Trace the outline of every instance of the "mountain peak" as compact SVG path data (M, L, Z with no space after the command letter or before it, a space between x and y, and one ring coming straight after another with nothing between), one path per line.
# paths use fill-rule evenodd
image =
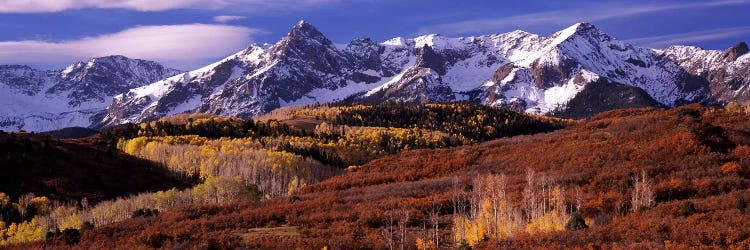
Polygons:
M68 66L59 72L60 76L64 79L80 78L92 72L100 73L105 72L115 73L120 72L128 72L127 74L135 75L139 72L152 72L154 73L153 77L149 76L136 76L136 78L143 78L144 82L142 83L147 83L159 78L157 76L167 76L180 71L165 67L157 62L139 59L134 59L121 55L110 55L108 56L97 57L84 61L79 61Z
M555 34L563 34L567 37L569 37L575 35L580 35L598 33L602 33L597 27L590 23L582 22L577 22L579 23L574 24L563 30Z
M154 66L159 64L157 62L140 59L135 59L131 58L121 55L111 55L105 56L92 58L86 61L80 61L76 63L70 65L62 71L63 75L67 75L76 68L80 68L86 70L97 67L110 67L114 65L141 64Z
M298 23L293 26L290 32L290 34L293 32L298 31L296 32L307 31L317 31L317 30L314 26L307 22L303 20L300 20Z
M300 20L296 25L292 27L292 28L288 34L288 37L292 40L304 40L311 39L316 40L320 42L325 45L331 44L331 41L329 40L319 31L312 25L304 20Z
M556 45L561 43L571 38L576 36L593 37L607 35L604 33L591 23L579 22L551 35L549 38L553 39L552 44Z
M108 61L120 61L131 60L135 60L137 59L132 59L122 55L108 55L110 56L96 57L89 60L90 61L103 61L101 60Z
M407 41L405 38L401 37L394 37L396 38L392 38L381 43L382 45L395 46L406 46L407 42Z
M592 24L587 22L579 22L575 24L570 27L576 27L576 30L581 30L592 29L596 29L595 25Z
M506 34L516 36L520 36L533 35L533 34L523 30L518 29L513 31L505 33Z
M88 60L84 62L79 62L69 66L70 67L72 66L77 67L81 67L86 64L88 69L98 64L111 62L122 61L131 60L131 59L121 55L108 55L110 56L95 57Z
M744 42L740 42L740 43L728 49L723 53L723 57L727 62L731 62L734 61L741 56L749 52L749 50L748 45Z

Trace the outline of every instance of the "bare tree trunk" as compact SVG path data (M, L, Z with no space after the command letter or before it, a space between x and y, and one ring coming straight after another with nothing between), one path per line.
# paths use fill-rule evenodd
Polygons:
M455 224L457 218L458 218L459 212L459 197L460 199L459 181L457 177L453 177L452 180L452 190L451 190L453 210L452 218ZM455 236L459 235L460 234L459 230L457 230L455 225L452 228L452 235L454 235L454 237L452 237L453 244L457 246L458 243ZM462 229L463 227L463 222L461 228ZM463 237L463 235L460 236Z
M393 223L394 219L393 216L393 212L392 210L388 210L387 212L386 210L386 225L382 229L383 234L384 238L388 245L388 248L392 250L393 248Z
M527 170L527 174L526 178L527 184L526 188L524 191L524 197L526 205L527 219L526 217L527 223L537 216L537 205L535 189L535 180L534 171L529 168Z
M406 248L408 224L410 219L410 211L403 209L402 209L398 211L399 220L398 221L398 225L400 236L400 245L401 245L400 249L403 250Z
M442 207L442 204L438 205L435 201L434 197L433 196L431 209L429 212L429 219L431 223L431 229L433 230L432 235L433 239L435 240L436 246L439 250L440 239L439 234L439 214Z
M639 176L635 176L635 183L631 201L631 210L636 211L643 207L650 207L653 205L654 201L653 193L650 181L647 180L645 170L642 170L640 178Z

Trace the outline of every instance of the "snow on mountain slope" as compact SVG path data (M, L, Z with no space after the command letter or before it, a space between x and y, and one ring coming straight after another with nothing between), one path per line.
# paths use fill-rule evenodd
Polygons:
M589 100L576 102L576 108L585 108L586 103L597 103L589 98L605 98L609 102L617 101L616 94L600 95L592 93L610 88L640 100L638 104L656 103L660 106L673 106L685 103L750 98L750 93L745 92L748 78L732 72L746 72L747 46L740 46L722 54L677 47L663 51L637 47L615 39L588 23L578 23L547 37L520 31L492 35L452 38L434 34L410 38L397 37L380 43L367 39L356 39L345 45L335 45L309 23L302 21L274 45L254 45L221 61L198 70L163 80L115 97L101 126L151 120L167 115L183 112L204 112L228 116L253 117L282 106L336 101L344 99L371 102L399 101L412 102L472 101L541 114L567 109L567 104L583 93ZM624 101L620 103L609 103L606 107L620 107L632 104ZM598 82L595 88L587 88L592 82ZM717 86L716 81L729 87Z
M708 95L707 85L692 78L689 73L673 62L661 59L659 54L650 49L636 47L617 40L586 23L578 23L546 38L520 31L497 35L462 38L448 38L438 35L429 35L411 39L399 39L398 44L389 40L388 45L412 46L417 51L422 45L430 48L437 54L430 59L433 63L429 67L437 73L435 79L455 93L481 92L479 101L491 105L496 105L542 114L564 105L570 100L588 83L604 77L616 82L643 89L662 104L667 105L703 101ZM383 85L367 93L368 97L378 91L387 91L388 86ZM399 80L393 79L386 83L393 86Z
M391 76L393 68L400 67L399 58L381 58L378 53L380 46L368 39L355 40L343 48L339 48L308 23L300 22L292 28L288 35L275 44L268 46L253 45L248 48L217 63L189 73L186 77L175 77L157 82L146 88L155 90L150 92L136 89L116 97L108 109L108 113L101 125L107 125L150 120L180 111L205 112L229 116L249 117L261 114L284 105L334 101L342 99L353 94L369 90L385 76ZM382 60L390 63L381 64Z
M708 94L704 83L691 81L688 76L689 74L677 64L667 60L662 60L657 53L650 49L636 47L617 40L597 29L593 25L584 23L575 25L557 34L552 43L560 54L558 57L572 59L582 67L599 75L624 84L634 86L643 89L659 102L666 105L675 105L680 103L701 101ZM555 61L547 61L546 63L555 63ZM575 28L575 32L571 31Z
M0 65L0 129L12 131L21 129L29 131L45 131L74 126L88 127L95 121L100 120L104 110L112 100L112 96L174 74L179 71L166 68L154 62L130 59L122 56L111 56L91 59L87 62L78 62L58 71L47 71L37 70L27 66L9 65Z
M140 117L152 117L169 115L196 109L201 103L201 97L207 98L217 92L213 90L231 80L236 80L240 78L242 70L234 64L241 63L251 65L259 60L260 47L251 47L243 51L230 56L218 62L196 70L176 75L141 87L135 88L114 97L104 121L108 121L115 116L122 117L122 122L134 122ZM162 100L165 96L176 100L165 109ZM222 82L213 81L221 74L228 74ZM114 107L128 107L128 110L115 110ZM203 82L204 84L191 85L191 82ZM175 93L185 95L178 98L174 97Z
M750 78L747 74L750 70L750 55L748 47L746 43L742 42L724 51L714 50L704 50L700 48L688 46L671 46L660 52L662 55L678 63L691 74L698 78L706 79L710 83L711 101L719 103L726 103L732 101L750 101Z
M508 65L500 69L489 83L484 83L483 88L495 92L486 94L483 102L542 114L564 106L587 84L603 77L615 82L643 89L660 103L669 106L682 103L703 101L708 95L708 90L705 84L690 77L690 74L675 63L661 58L659 54L650 49L636 47L617 40L599 30L591 24L578 23L539 41L538 50L524 53L525 57L518 57Z

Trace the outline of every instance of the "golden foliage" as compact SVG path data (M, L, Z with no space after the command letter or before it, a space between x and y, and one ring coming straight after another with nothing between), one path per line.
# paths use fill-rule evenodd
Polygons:
M0 192L0 208L10 205L11 200L10 197L6 194L2 192Z
M203 137L188 135L190 136L140 137L128 140L121 140L118 145L126 153L161 163L171 170L190 176L198 176L205 180L211 177L220 176L232 177L239 176L250 184L258 185L261 191L275 197L286 195L294 178L298 178L296 186L300 186L317 180L316 171L326 168L320 164L288 152L264 149L261 143L252 139L236 139L224 138L212 140Z
M536 233L540 233L556 231L561 231L565 230L565 225L570 216L564 213L560 213L555 210L551 210L540 217L532 219L530 223L526 225L525 231L532 234Z
M233 177L235 178L211 176L204 181L204 183L200 184L193 188L192 192L193 200L194 202L203 203L221 203L233 200L238 200L242 199L247 200L257 200L258 198L257 190L254 190L252 187L245 185L245 181L239 176Z
M46 233L45 228L39 224L38 218L33 218L32 220L20 223L12 223L8 228L5 234L4 238L0 238L0 246L4 245L13 244L24 242L35 241L42 240Z
M524 201L523 205L526 218L521 218L521 212L510 201L510 195L506 192L507 180L504 175L487 175L474 178L472 188L468 198L471 212L467 214L460 212L454 216L453 229L455 242L460 242L464 239L469 245L474 246L488 238L499 239L512 237L516 232L523 231L529 234L534 234L565 230L566 223L571 216L566 207L565 190L560 186L555 184L547 178L538 176L532 171L527 171L527 186L524 192Z
M52 225L47 226L51 229L57 229L62 230L70 228L71 229L80 229L83 222L80 212L76 206L58 206L52 210L49 217L51 218Z
M462 216L460 215L455 218L453 222L454 226L454 231L459 233L455 235L456 242L460 242L461 240L465 240L469 245L474 246L478 243L484 240L487 236L487 226L482 219L472 219L467 216Z
M41 197L35 197L31 199L31 203L35 208L38 212L36 213L45 214L49 212L50 202L48 198L43 196L39 196Z
M420 237L419 236L416 240L416 246L418 250L437 250L437 247L435 242L431 240L425 240Z

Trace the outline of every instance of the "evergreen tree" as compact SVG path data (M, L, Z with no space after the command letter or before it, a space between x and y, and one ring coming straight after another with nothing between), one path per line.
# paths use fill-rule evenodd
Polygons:
M574 230L572 231L580 230L588 228L583 217L579 214L579 213L575 212L571 215L571 217L568 221L565 226L567 230Z

